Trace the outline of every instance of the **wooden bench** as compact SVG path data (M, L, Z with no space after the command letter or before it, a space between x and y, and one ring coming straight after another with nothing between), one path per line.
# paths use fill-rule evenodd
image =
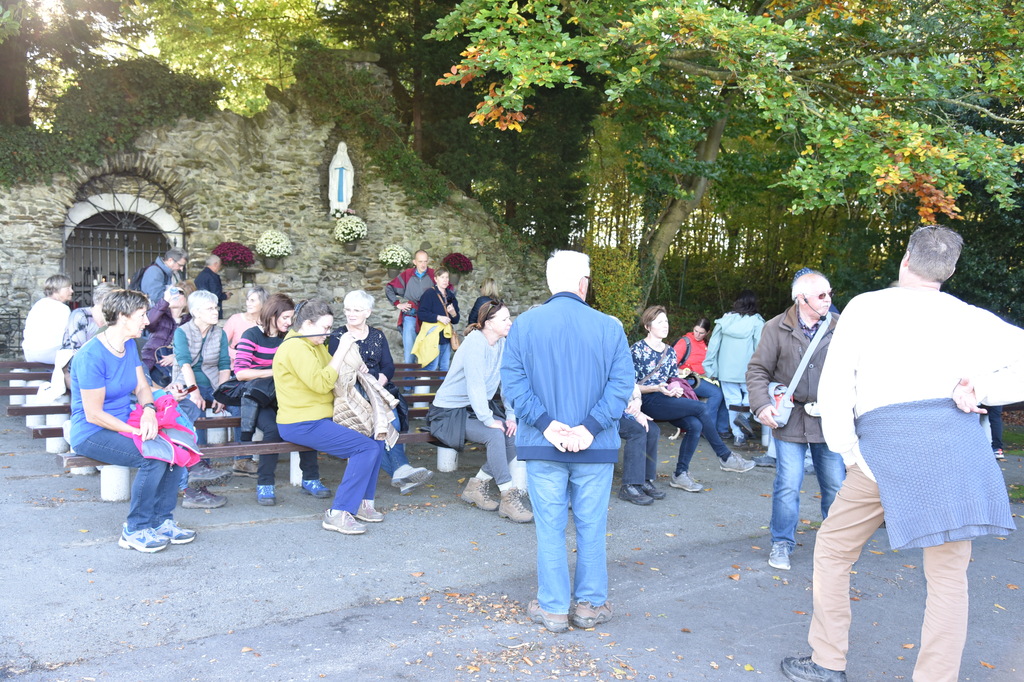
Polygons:
M287 442L267 443L257 441L244 443L220 443L203 446L202 453L205 458L219 459L268 454L291 454L291 483L297 486L301 483L298 452L306 448ZM108 501L122 501L129 498L130 469L107 464L72 452L58 453L58 463L65 469L87 469L91 467L101 467L101 497ZM399 388L432 388L435 392L406 394L410 404L409 417L415 419L424 417L446 373L441 371L426 371L407 365L398 365L394 381ZM9 416L31 417L56 415L66 417L70 415L70 404L9 406L7 412ZM202 417L195 422L196 430L228 429L240 427L240 418L228 416ZM400 434L398 444L434 443L439 447L439 463L445 453L440 452L442 445L429 433L422 430ZM43 426L28 426L33 439L64 439L64 427L55 425ZM414 406L422 401L426 405Z

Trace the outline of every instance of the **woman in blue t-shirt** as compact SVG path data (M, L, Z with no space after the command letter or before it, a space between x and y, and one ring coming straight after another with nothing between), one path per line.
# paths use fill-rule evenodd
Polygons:
M72 411L70 441L76 453L108 464L138 468L132 489L129 513L118 542L119 546L145 552L156 552L171 544L184 544L195 539L195 531L180 528L173 520L180 474L162 460L144 458L134 440L124 434L139 436L143 441L155 439L158 429L152 391L145 377L135 339L140 337L147 324L148 297L138 292L119 289L111 292L103 300L102 313L109 326L82 347L75 356L71 368ZM144 409L138 428L126 423L132 410L132 393Z

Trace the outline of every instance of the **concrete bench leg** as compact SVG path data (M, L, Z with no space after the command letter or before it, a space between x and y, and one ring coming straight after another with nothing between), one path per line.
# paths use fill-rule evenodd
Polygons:
M51 454L62 454L69 451L69 447L68 442L62 437L50 438L46 438L46 451ZM65 422L69 421L66 415L56 414L58 415L46 415L45 420L45 425L49 427L58 426L63 426Z
M294 451L290 453L290 482L292 486L301 486L302 478L302 473L300 465L299 451Z
M447 447L439 446L437 449L437 469L441 472L452 472L456 471L458 464L458 451Z
M516 488L528 493L528 485L527 468L525 462L518 461L518 458L514 458L509 464L510 473L512 478L512 482Z
M25 416L25 424L27 428L41 427L45 425L46 421L46 416L42 415ZM29 395L27 396L22 396L24 405L29 406L38 406L43 404L37 395ZM41 382L21 382L25 385L31 385L38 384Z
M229 429L225 428L212 428L206 430L207 436L207 443L210 445L222 445L228 442L228 433ZM209 418L214 418L220 416L211 409L207 409L205 416Z
M9 397L9 404L11 405L18 406L25 405L27 396L21 395L13 395ZM27 382L23 380L9 380L9 386L14 387L23 387L27 385ZM29 371L24 369L14 369L13 372L23 373ZM32 426L27 421L26 422L26 426Z
M121 502L130 500L131 482L131 468L113 465L105 465L100 468L100 478L101 500L111 502Z

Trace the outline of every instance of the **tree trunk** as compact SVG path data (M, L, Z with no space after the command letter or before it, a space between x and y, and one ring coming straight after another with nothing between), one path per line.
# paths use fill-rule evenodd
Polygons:
M0 42L0 125L17 126L32 126L30 111L27 77L27 46L20 33Z
M643 279L641 290L641 309L646 307L661 264L680 230L695 209L700 205L709 183L708 178L700 176L688 176L680 179L680 188L686 193L686 198L671 200L659 217L657 225L640 244L640 266ZM695 151L698 160L705 163L715 163L720 150L728 114L724 115L708 128L705 138L697 147Z

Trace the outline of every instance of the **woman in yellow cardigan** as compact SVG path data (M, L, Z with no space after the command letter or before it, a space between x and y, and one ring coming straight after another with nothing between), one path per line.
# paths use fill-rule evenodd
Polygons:
M333 422L333 390L343 358L355 340L350 332L340 336L338 350L331 356L324 344L333 326L333 316L330 306L322 300L312 299L301 303L296 307L292 327L274 356L273 367L278 404L277 421L280 435L284 440L337 457L349 460L331 508L326 511L322 523L323 528L345 534L361 534L365 532L364 522L381 522L384 515L375 510L373 502L384 444Z

